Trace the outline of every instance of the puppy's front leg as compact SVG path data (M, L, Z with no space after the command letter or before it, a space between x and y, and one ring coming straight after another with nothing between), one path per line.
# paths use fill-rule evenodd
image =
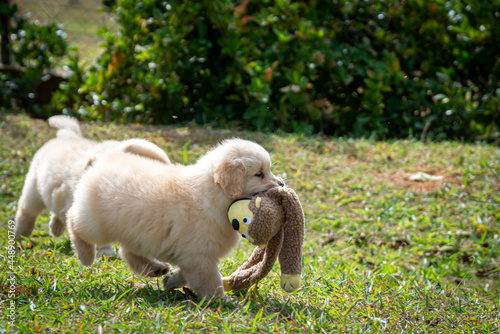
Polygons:
M157 277L162 276L168 273L170 269L169 265L141 256L129 251L125 247L121 246L119 253L121 258L125 260L131 271L137 274L148 277Z
M77 257L84 266L90 266L94 262L95 256L95 245L89 243L80 238L70 229L70 238Z
M222 281L222 278L217 268L217 264L210 261L206 261L192 265L188 268L182 266L182 272L190 289L194 290L199 298L202 298L206 296L220 297L225 300L229 299L224 292Z
M64 222L59 219L59 217L53 213L52 212L51 219L49 225L51 232L55 237L57 237L61 236L64 232L66 226Z

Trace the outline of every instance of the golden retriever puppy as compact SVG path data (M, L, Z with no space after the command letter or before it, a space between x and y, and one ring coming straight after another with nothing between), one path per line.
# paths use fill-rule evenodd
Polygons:
M33 231L37 217L47 208L51 211L50 227L51 233L55 236L60 236L64 232L66 224L66 213L73 201L73 194L77 184L86 168L108 151L115 149L130 154L135 154L147 156L165 163L171 163L165 153L157 146L147 141L135 139L122 142L114 141L106 141L99 143L86 139L82 136L79 124L76 119L65 116L52 116L48 121L51 127L58 129L56 137L43 145L35 154L26 177L15 218L15 232L18 237L23 236L29 237ZM110 245L104 245L99 251L99 255L105 255L110 256L115 254Z
M219 258L223 257L238 243L239 235L228 221L227 210L233 200L249 196L283 184L270 170L271 162L268 152L256 143L239 139L231 139L223 142L203 156L193 165L165 164L120 152L113 152L100 159L85 173L77 187L73 204L67 215L70 237L79 260L86 266L93 264L95 244L102 245L115 242L120 244L120 255L134 273L154 277L166 274L169 269L168 263L176 265L177 269L163 279L163 284L166 289L188 285L201 298L208 295L225 297L222 286L222 281L217 266Z

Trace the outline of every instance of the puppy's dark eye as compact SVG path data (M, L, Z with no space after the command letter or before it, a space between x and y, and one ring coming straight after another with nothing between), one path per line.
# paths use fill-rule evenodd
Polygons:
M257 177L263 177L263 175L262 171L260 171L254 175Z

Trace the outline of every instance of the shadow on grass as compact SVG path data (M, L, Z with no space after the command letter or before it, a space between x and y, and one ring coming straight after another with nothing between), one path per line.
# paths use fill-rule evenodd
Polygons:
M110 302L114 303L119 302L127 303L127 304L140 301L142 305L148 308L160 310L164 308L184 306L194 310L203 311L209 310L213 312L218 312L222 309L230 312L239 309L247 314L255 316L264 308L269 312L278 314L284 320L289 320L294 318L294 313L300 310L307 308L309 314L319 314L325 311L302 302L297 302L290 300L281 300L277 296L267 295L263 294L248 298L248 290L237 292L230 295L231 300L227 301L217 298L197 298L193 291L188 288L184 287L180 289L164 290L158 286L147 283L143 286L137 286L140 282L125 281L119 282L115 281L113 285L107 286L100 284L92 286L82 286L76 291L80 298L91 299L105 303Z

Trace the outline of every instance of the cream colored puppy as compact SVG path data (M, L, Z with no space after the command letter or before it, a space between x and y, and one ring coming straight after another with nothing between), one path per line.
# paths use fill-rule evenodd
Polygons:
M106 141L99 143L83 138L78 121L73 118L65 116L52 116L48 121L51 127L58 129L56 137L45 144L37 151L31 163L18 204L18 208L15 218L15 232L18 237L23 236L29 237L33 231L37 217L47 208L51 211L51 219L49 224L51 232L54 236L60 236L64 232L66 224L66 213L73 201L73 194L77 184L87 167L110 150L114 150L148 156L164 163L171 163L165 153L157 146L147 141L135 139L122 142L114 141ZM110 245L105 245L99 251L99 255L106 255L110 256L115 254Z
M225 297L222 286L222 281L217 266L218 260L229 252L237 243L239 235L232 227L227 218L227 210L233 200L251 195L281 185L281 181L272 174L270 156L264 148L254 142L238 139L232 139L223 142L198 160L196 164L188 166L177 164L166 165L158 162L118 152L109 154L99 160L85 173L77 187L73 204L67 214L70 236L78 258L84 265L89 266L94 260L94 246L115 242L120 243L120 254L133 272L151 277L165 275L170 268L165 262L179 266L174 272L164 278L163 283L166 289L188 285L200 298L208 295Z

